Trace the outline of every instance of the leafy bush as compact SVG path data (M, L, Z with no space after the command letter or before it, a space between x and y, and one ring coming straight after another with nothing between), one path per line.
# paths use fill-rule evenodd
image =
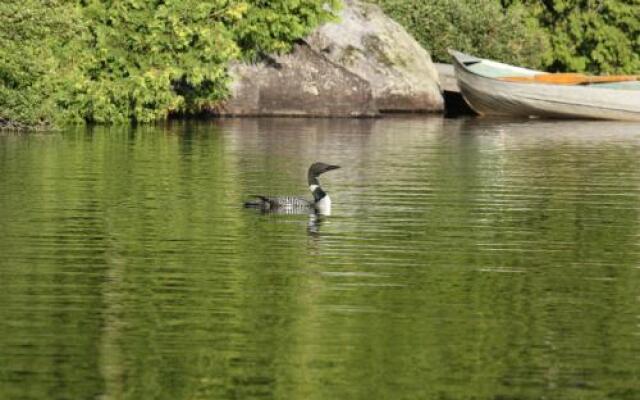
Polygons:
M640 2L636 0L601 0L597 1L581 0L552 0L541 2L537 0L503 0L505 6L512 7L526 6L536 17L549 33L552 47L552 60L549 65L551 69L562 71L586 71L594 73L638 73L640 69Z
M0 127L5 126L16 128L49 128L57 116L54 95L59 92L63 82L71 77L74 67L62 62L63 59L73 60L64 52L73 50L69 44L78 33L79 15L75 6L54 0L3 0L0 4Z
M639 0L547 0L420 0L413 2L401 0L371 0L381 5L386 12L403 25L429 50L436 61L448 61L447 47L482 56L529 67L557 71L585 71L593 73L637 73L640 69L640 6Z
M228 78L226 68L229 61L242 58L254 58L265 52L287 51L293 41L305 35L318 24L332 18L332 10L338 7L337 0L331 0L327 7L324 0L68 0L4 0L0 5L0 59L7 61L0 65L0 122L15 127L46 127L63 122L92 122L101 123L148 122L167 118L172 113L186 114L200 112L203 108L224 98L227 93Z
M395 0L374 0L386 12L406 28L432 55L434 60L445 62L451 60L446 49L451 48L481 56L500 60L534 68L541 67L549 63L550 49L548 34L539 26L537 19L525 8L517 5L504 9L498 0L419 0L415 1Z

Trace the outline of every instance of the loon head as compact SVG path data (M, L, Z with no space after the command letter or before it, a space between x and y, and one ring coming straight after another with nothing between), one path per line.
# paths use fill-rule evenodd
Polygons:
M340 167L336 165L332 165L320 162L316 162L311 165L308 171L308 182L310 186L315 185L319 185L318 176L328 171L340 168Z

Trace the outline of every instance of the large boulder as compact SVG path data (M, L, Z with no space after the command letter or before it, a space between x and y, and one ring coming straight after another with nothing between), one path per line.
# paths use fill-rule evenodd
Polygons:
M225 116L315 116L354 117L373 116L378 114L369 83L353 73L334 63L305 44L301 43L296 45L290 54L273 56L258 63L241 63L230 66L230 72L232 79L230 99L211 111L215 114Z
M383 13L379 7L356 0L344 0L344 5L338 22L323 25L305 40L312 48L322 52L331 60L368 81L371 85L378 108L383 112L430 112L443 110L444 104L439 85L438 74L429 54L404 28Z
M292 53L284 55L274 55L258 63L240 63L230 66L232 81L230 98L211 111L216 115L242 116L374 116L380 112L426 112L443 111L444 103L439 84L437 71L428 53L398 24L384 14L379 7L356 0L345 0L338 22L323 25L303 41L295 45Z

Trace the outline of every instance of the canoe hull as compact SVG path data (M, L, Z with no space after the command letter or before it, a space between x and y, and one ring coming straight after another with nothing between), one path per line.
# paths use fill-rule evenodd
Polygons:
M465 63L474 58L457 52L452 52L459 87L464 98L477 113L487 115L505 115L527 117L604 119L609 120L640 120L640 90L612 89L590 85L562 85L506 82L493 77L483 76L470 70ZM521 70L523 74L539 72L531 70ZM486 60L474 59L481 62Z

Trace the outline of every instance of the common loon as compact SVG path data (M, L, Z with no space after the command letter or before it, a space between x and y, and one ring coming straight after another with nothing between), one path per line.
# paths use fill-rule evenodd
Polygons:
M244 207L251 208L257 208L267 212L276 212L290 214L306 213L313 212L322 215L330 215L331 211L331 200L328 194L322 188L318 180L319 175L331 170L340 168L339 166L316 162L311 165L308 171L308 179L309 189L312 193L313 197L313 201L309 201L301 198L287 196L285 197L272 197L256 195L256 200L246 202Z

